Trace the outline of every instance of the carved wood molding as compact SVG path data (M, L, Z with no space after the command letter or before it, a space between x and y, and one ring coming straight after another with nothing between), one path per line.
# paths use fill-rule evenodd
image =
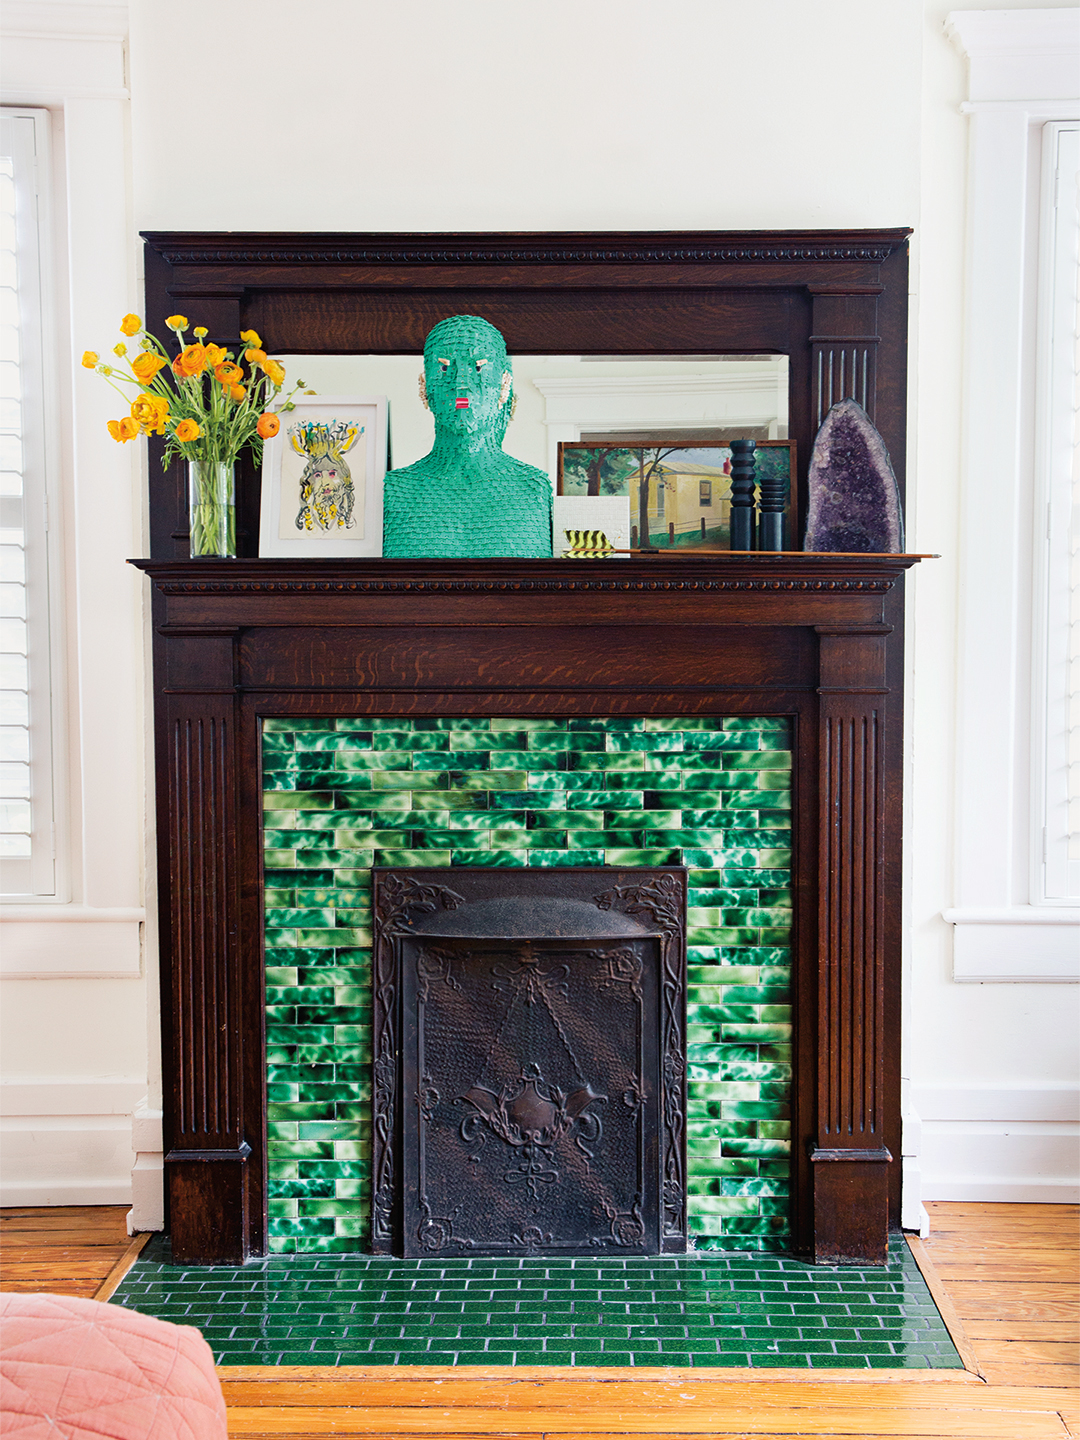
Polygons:
M780 232L721 236L707 232L597 236L551 233L532 235L367 236L297 234L209 236L202 242L168 232L144 232L144 238L171 265L265 264L436 265L513 264L658 264L839 263L882 264L907 238L907 228L876 232Z

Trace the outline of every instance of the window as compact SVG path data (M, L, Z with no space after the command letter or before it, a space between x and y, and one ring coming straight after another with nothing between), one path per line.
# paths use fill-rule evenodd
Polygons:
M56 894L51 639L50 630L44 337L42 276L43 242L42 197L46 194L48 115L41 110L5 110L0 121L0 444L0 876L5 894L28 897Z

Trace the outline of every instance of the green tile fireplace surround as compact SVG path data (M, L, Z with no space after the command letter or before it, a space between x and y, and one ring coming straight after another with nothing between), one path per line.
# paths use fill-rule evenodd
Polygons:
M688 1225L691 1248L700 1251L771 1251L784 1249L788 1238L790 1041L790 725L784 718L450 718L266 719L263 724L270 1251L277 1254L364 1252L370 1229L371 866L688 866L688 958Z

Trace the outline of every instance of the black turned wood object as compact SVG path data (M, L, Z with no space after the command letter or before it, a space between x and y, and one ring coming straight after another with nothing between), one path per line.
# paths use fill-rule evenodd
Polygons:
M152 579L168 1205L174 1254L180 1262L233 1262L266 1249L265 1049L263 1008L260 725L263 716L404 715L790 715L794 720L795 1066L792 1224L795 1248L820 1260L880 1261L888 1223L899 1221L899 1022L901 791L902 575L911 557L784 554L643 557L612 561L258 561L259 476L245 461L238 480L238 561L190 562L183 467L162 472L159 453L149 463L152 561L137 562ZM419 354L430 326L451 313L480 313L504 333L511 354L787 354L790 361L790 434L797 442L801 497L814 433L829 406L847 395L860 401L881 432L903 485L906 396L907 230L839 232L462 235L147 234L146 324L163 335L165 316L182 310L224 339L252 327L277 354ZM786 543L801 544L803 515Z

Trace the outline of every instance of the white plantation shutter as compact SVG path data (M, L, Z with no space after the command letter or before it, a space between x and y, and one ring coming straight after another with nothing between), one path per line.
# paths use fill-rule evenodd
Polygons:
M4 111L0 120L0 877L4 894L30 897L55 894L53 762L46 486L46 461L39 185L44 173L48 117L41 111Z
M1080 126L1071 122L1052 122L1045 127L1043 233L1040 262L1040 324L1039 427L1041 434L1041 481L1045 488L1046 522L1042 563L1037 565L1036 621L1037 625L1036 665L1043 681L1036 685L1036 793L1041 799L1041 864L1033 899L1044 904L1075 904L1080 898L1080 472L1078 468L1077 384L1080 308Z

